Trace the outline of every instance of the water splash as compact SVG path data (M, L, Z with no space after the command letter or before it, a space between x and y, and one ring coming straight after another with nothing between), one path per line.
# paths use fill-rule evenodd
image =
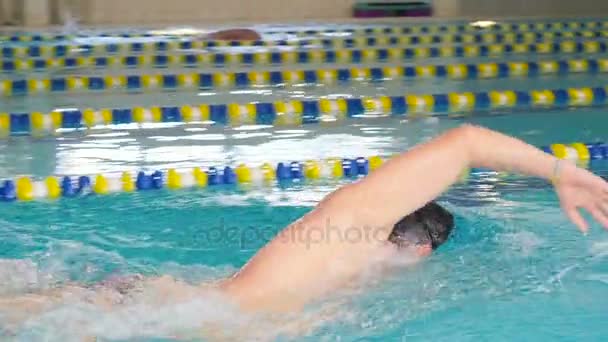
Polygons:
M216 293L210 292L187 302L164 304L156 304L159 293L146 289L134 302L122 305L111 312L89 304L83 296L76 296L62 301L50 309L43 312L28 315L27 320L10 328L12 332L11 337L17 340L46 340L81 341L86 338L95 337L101 340L123 340L137 338L206 338L237 341L246 339L260 341L273 341L279 338L291 339L312 335L327 326L343 325L354 326L360 324L359 311L348 307L355 298L360 298L366 291L362 291L362 286L379 286L379 272L385 271L386 267L374 267L350 288L343 291L335 297L314 305L303 312L290 315L248 315L241 312L226 298ZM205 282L225 277L237 270L232 267L186 266L173 263L166 263L156 268L161 274L169 274L192 283ZM417 259L410 253L392 250L375 266L382 265L392 268L413 266ZM69 259L70 252L57 254L56 266ZM66 265L51 268L62 273ZM361 329L378 329L376 324ZM26 262L34 271L36 265ZM415 306L410 305L411 310L415 310ZM80 246L86 250L87 246Z
M0 296L14 295L25 291L29 291L39 289L44 286L45 281L36 264L30 260L16 260L0 259Z
M136 338L163 338L196 339L205 338L214 340L238 341L243 340L272 341L280 337L292 339L312 334L319 328L327 324L348 320L352 323L355 315L343 315L340 303L326 303L303 313L287 315L250 315L242 313L227 299L218 294L210 292L193 300L184 302L153 306L151 297L157 297L158 293L150 292L144 294L141 301L120 307L111 311L106 311L79 299L65 301L52 309L36 315L30 315L26 321L13 328L11 337L19 341L42 340L81 341L86 338L96 337L101 340L126 340Z
M518 231L520 232L506 233L498 234L496 239L500 241L508 250L510 252L515 252L516 255L520 257L528 257L532 255L537 249L545 243L545 240L541 238L536 234L532 232L526 231Z
M607 256L608 256L608 241L600 241L602 242L597 242L593 243L590 249L590 253L593 255L592 260L601 259Z

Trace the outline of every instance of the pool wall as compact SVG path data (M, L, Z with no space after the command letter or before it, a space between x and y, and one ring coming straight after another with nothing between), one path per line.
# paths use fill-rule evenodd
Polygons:
M160 0L7 0L0 0L0 24L10 19L15 23L27 26L42 26L64 23L65 13L69 13L84 25L138 25L188 23L203 25L209 23L279 21L338 19L347 19L351 17L353 5L357 0L293 0L289 1L275 0L246 1L238 0L176 0L172 1ZM604 1L586 0L573 1L565 0L538 0L534 1L516 0L433 0L434 16L442 18L469 17L558 16L596 16L608 13L608 3Z

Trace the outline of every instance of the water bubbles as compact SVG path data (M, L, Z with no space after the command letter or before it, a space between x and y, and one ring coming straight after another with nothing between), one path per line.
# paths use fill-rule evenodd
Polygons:
M0 288L0 295L4 296L31 290L41 287L43 282L39 273L38 268L31 260L0 260L0 284L3 284Z
M497 235L497 239L503 244L508 251L517 256L522 257L529 257L536 251L538 247L542 246L545 241L536 234L532 232L526 231L517 231L519 232L507 233Z
M608 256L608 241L601 241L593 243L590 249L591 254L594 256L594 259L602 258L606 256Z

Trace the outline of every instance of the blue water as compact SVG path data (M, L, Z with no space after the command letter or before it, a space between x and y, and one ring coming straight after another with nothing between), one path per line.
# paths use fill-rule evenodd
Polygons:
M295 340L455 340L535 340L548 337L554 340L598 340L608 332L604 323L608 280L608 238L596 224L590 235L583 238L562 214L551 188L542 181L515 176L503 178L487 175L474 177L469 183L456 185L440 200L458 217L453 239L420 265L402 269L368 286L363 294L338 293L339 316L316 316L314 328ZM0 279L7 283L0 291L18 292L33 288L44 288L69 281L93 282L113 273L169 274L192 283L230 275L279 230L311 209L318 200L341 184L332 182L251 190L231 189L167 191L62 200L54 203L38 202L0 205L0 258L34 263L16 272L10 266L0 267ZM0 163L3 175L25 174L84 173L130 169L143 166L150 169L172 166L223 165L238 161L250 162L299 160L329 156L384 155L406 149L462 122L458 120L420 120L407 123L382 119L344 127L295 131L289 138L284 131L266 131L267 135L239 136L230 131L199 133L210 137L223 134L225 139L195 140L174 129L153 130L154 135L131 132L122 137L95 137L34 143L18 139L4 146ZM31 316L28 325L16 333L21 340L63 339L81 332L94 332L103 340L134 341L139 334L147 341L163 336L163 328L171 331L192 328L178 318L171 319L172 307L161 308L153 315L139 307L131 308L131 320L122 322L118 312L115 317L67 303L52 315ZM601 109L468 118L463 120L504 131L538 145L582 139L589 141L605 139L606 126ZM191 308L205 321L226 315L220 305ZM608 176L608 164L597 161L590 166L597 172ZM78 323L63 325L49 317L78 318ZM266 328L262 337L276 339L272 332L279 328Z
M287 324L255 319L254 330L247 330L247 340L346 341L534 341L544 339L559 341L600 341L608 332L605 322L608 299L608 236L595 222L589 235L583 237L561 213L555 194L546 182L516 175L474 174L467 182L455 185L438 200L456 216L456 228L451 240L421 264L399 268L387 275L368 278L359 292L344 289L318 306L289 317L292 324L307 328L294 334ZM92 283L113 274L170 275L191 283L214 281L232 274L281 229L310 210L319 200L346 182L327 181L247 189L226 187L202 190L161 191L25 203L0 203L0 298L57 287L69 282ZM603 107L573 110L497 113L459 118L426 119L392 118L352 120L347 124L282 128L252 126L232 128L197 125L157 125L144 129L133 126L114 126L42 140L18 137L0 143L0 179L29 175L37 179L50 175L90 175L130 171L234 165L242 162L252 165L334 157L386 156L401 152L465 122L482 125L522 139L537 146L559 143L607 141L608 122ZM83 336L97 336L99 341L169 341L168 336L197 329L207 332L221 326L228 332L239 332L249 321L214 298L202 298L181 308L171 304L152 309L140 303L130 304L114 312L104 312L77 301L65 301L44 312L30 315L23 325L9 327L4 318L11 310L0 309L0 340L33 341L81 341ZM195 92L17 97L1 100L0 111L46 111L68 107L118 107L314 98L325 96L368 96L506 89L560 88L604 85L602 75L572 75L525 79L466 81L432 80L328 87L320 86L278 89L257 89L252 92L221 91L209 93ZM608 162L592 162L589 168L600 175L608 176ZM535 56L519 56L528 61Z

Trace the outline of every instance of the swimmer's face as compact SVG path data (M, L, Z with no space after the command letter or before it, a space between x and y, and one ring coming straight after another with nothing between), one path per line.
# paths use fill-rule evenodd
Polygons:
M430 242L426 243L412 243L402 239L400 244L392 243L391 245L397 252L418 257L426 257L431 255L433 251L432 245Z
M425 245L415 246L416 254L421 257L426 257L432 254L433 249L431 244L427 244Z
M399 246L391 242L387 242L384 256L389 264L404 265L410 265L417 262L421 261L432 254L432 247L430 244L422 245L403 245Z

